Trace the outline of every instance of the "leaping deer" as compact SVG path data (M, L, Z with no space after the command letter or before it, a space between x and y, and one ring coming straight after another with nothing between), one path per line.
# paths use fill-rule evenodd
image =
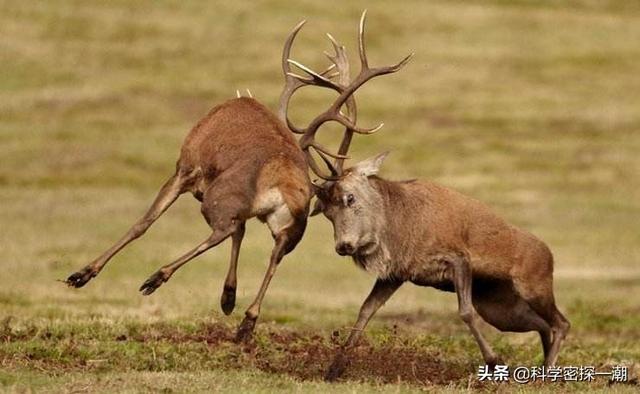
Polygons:
M247 310L236 335L237 341L246 341L252 335L266 291L279 263L285 255L294 249L304 234L313 191L308 174L309 169L322 179L332 179L332 175L322 173L311 152L312 147L333 173L337 172L329 159L344 160L353 133L371 134L376 129L362 129L355 125L355 111L354 92L372 78L397 71L407 63L411 54L394 66L370 68L367 61L364 40L365 11L360 19L359 50L362 68L357 77L349 83L349 67L344 49L331 38L336 54L329 57L333 64L320 74L289 58L292 44L304 21L295 27L285 42L282 58L282 64L286 83L280 99L279 117L275 115L253 98L237 98L216 106L191 129L182 147L175 173L164 184L148 211L127 232L122 238L95 260L79 271L69 276L66 282L69 286L80 288L99 273L111 258L129 243L141 236L171 205L181 194L189 192L202 203L201 212L212 230L211 235L196 247L171 263L164 266L146 280L139 290L145 295L151 294L187 262L230 237L232 241L231 259L221 299L221 307L226 315L234 310L237 283L236 274L239 251L245 232L245 222L254 217L267 224L275 241L266 274L256 297ZM318 116L304 129L297 128L287 118L289 100L294 92L303 86L318 86L336 91L338 96L330 107ZM334 154L315 141L315 134L322 125L330 121L340 122L346 128L339 153ZM293 64L309 76L298 76L290 69ZM302 134L298 144L291 131ZM339 111L346 103L348 116Z

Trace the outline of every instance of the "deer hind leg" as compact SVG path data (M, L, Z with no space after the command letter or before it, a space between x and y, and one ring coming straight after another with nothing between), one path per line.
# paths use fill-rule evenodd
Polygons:
M570 323L557 308L554 300L551 283L546 284L537 288L527 283L519 289L519 291L528 304L550 327L550 335L543 339L543 346L547 346L548 350L545 353L545 357L544 366L554 366L557 361L558 354L563 341L566 337L570 328ZM550 341L550 345L544 345L546 341Z
M545 357L545 367L553 366L556 364L559 351L562 344L567 335L570 328L570 323L566 318L557 308L554 303L550 309L554 317L552 324L552 333L553 337L550 349L548 353Z
M203 196L203 202L201 208L202 213L209 225L213 229L213 233L202 243L173 262L164 266L146 280L139 290L146 296L152 293L172 276L175 271L194 258L209 249L216 246L230 236L244 229L244 218L243 213L247 208L247 202L235 195L233 187L225 186L225 177L219 177L208 187Z
M216 246L238 230L238 226L221 229L215 229L213 233L202 243L173 262L164 266L148 278L139 289L143 295L150 295L159 287L171 277L175 271L194 258L211 248Z
M458 300L459 314L461 318L469 328L471 332L478 344L485 362L488 366L493 367L500 362L498 357L480 331L478 324L479 315L473 305L472 298L472 275L471 268L467 259L461 257L450 260L449 274L454 285Z
M530 306L515 290L511 281L495 281L491 282L479 281L474 281L473 298L473 303L481 317L487 322L502 331L520 332L537 331L540 336L544 353L544 357L547 358L551 347L551 329L548 323L530 307Z
M237 265L240 248L245 232L245 223L242 222L232 236L232 245L229 269L226 277L220 302L223 312L227 315L231 314L235 306L237 282Z
M172 204L180 195L186 191L186 187L193 179L196 173L184 173L179 171L163 185L149 209L127 232L122 238L100 256L92 262L79 271L69 276L66 282L69 286L79 288L83 286L100 272L111 258L129 243L143 235L146 231Z
M306 214L297 220L284 213L289 211L285 204L283 208L277 210L267 218L267 222L272 232L275 241L275 245L272 251L268 268L258 293L255 299L246 311L245 316L237 331L235 341L241 343L246 342L252 337L256 322L259 316L262 303L268 287L276 271L278 265L284 256L295 248L302 237L306 226ZM288 221L284 226L282 225Z

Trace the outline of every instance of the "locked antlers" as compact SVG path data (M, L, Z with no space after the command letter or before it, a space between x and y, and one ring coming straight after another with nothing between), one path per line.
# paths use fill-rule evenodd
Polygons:
M384 123L372 128L361 128L356 125L356 105L353 95L355 91L368 81L378 76L393 73L401 69L412 57L413 53L403 59L395 65L382 67L370 67L366 55L364 36L364 30L366 15L366 9L361 16L359 28L359 54L361 67L358 75L351 81L349 74L349 64L344 46L339 45L332 36L328 34L336 55L326 54L333 64L324 71L318 73L298 62L290 59L290 50L295 37L306 21L300 22L293 30L287 39L283 50L282 65L285 78L285 85L280 98L279 118L295 133L302 134L299 143L304 153L310 169L319 177L326 180L334 180L339 177L353 134L373 134L382 127ZM324 87L336 91L338 96L329 108L314 118L306 128L299 128L292 123L287 115L289 102L294 92L300 88L309 85ZM338 153L333 153L315 140L316 133L323 124L330 121L335 121L346 127ZM323 173L313 157L310 148L314 150L327 166L331 174ZM302 76L295 73L291 70L292 65L304 72L308 76ZM341 112L342 106L346 106L346 113ZM330 159L336 160L334 165ZM337 81L332 80L339 76Z

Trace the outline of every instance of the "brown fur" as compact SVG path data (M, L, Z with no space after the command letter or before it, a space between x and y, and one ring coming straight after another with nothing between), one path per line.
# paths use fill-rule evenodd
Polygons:
M178 162L178 170L187 173L200 168L205 185L209 184L222 173L240 173L244 176L237 178L236 182L244 182L255 191L258 182L269 182L273 187L286 182L292 177L306 189L303 197L308 197L310 193L308 185L307 166L304 156L291 132L264 106L252 98L241 98L228 101L212 109L190 132L185 139ZM272 161L277 161L283 170L296 169L294 174L278 171ZM297 211L303 208L307 201L298 202ZM257 180L260 173L266 176L267 180ZM266 171L266 165L276 169L276 171ZM202 192L202 186L195 190Z
M379 156L346 171L340 180L326 184L318 193L324 213L334 224L337 251L342 254L350 254L359 266L378 275L376 285L362 307L358 321L345 347L353 345L375 311L405 282L457 292L461 317L469 326L479 344L486 363L494 366L499 359L476 327L476 311L483 319L503 331L538 331L542 339L546 365L554 365L560 345L569 328L569 323L556 308L553 292L553 257L548 247L532 234L509 224L495 214L483 203L432 182L411 181L393 182L374 176L385 156ZM340 375L346 364L346 354L340 353L329 371L328 378L333 379Z
M312 190L308 175L305 157L292 134L268 109L252 98L238 98L216 106L189 132L182 147L175 174L165 183L149 210L118 242L90 264L67 279L69 286L81 287L97 274L115 254L133 240L141 236L162 213L183 193L190 192L202 203L201 211L213 232L204 242L172 263L164 266L147 280L140 289L146 295L151 294L179 268L195 257L229 237L233 240L231 261L221 300L222 310L229 315L235 306L236 272L239 249L244 235L245 221L255 216L269 225L276 244L273 250L268 270L257 297L247 311L245 319L238 331L238 340L247 340L253 331L265 292L277 265L285 254L294 249L304 233Z
M391 182L372 176L369 181L378 192L383 195L386 229L384 233L385 241L394 257L390 263L394 265L391 271L394 276L408 281L426 279L420 274L419 267L448 254L461 254L470 260L474 276L499 279L542 277L550 281L553 270L553 258L546 245L529 233L510 225L496 215L483 203L431 182ZM536 286L543 285L536 281Z

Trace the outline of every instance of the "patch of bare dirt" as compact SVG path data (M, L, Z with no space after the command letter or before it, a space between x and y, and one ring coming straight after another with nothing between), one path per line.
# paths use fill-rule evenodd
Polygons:
M234 344L235 327L215 322L201 323L194 327L179 327L167 324L134 325L127 332L115 335L110 339L119 342L135 342L148 344L152 350L159 342L175 346L181 357L189 359L189 352L199 352L193 357L194 363L161 364L163 355L158 355L159 360L150 361L140 353L140 358L123 357L116 361L118 352L109 346L107 337L103 351L95 351L94 347L101 344L84 336L78 337L72 332L58 332L52 337L48 330L26 329L19 332L10 326L10 320L0 322L0 337L4 342L45 341L31 352L0 353L0 361L16 368L31 368L56 372L79 370L114 370L134 368L140 370L163 368L170 370L192 370L202 368L218 368L233 369L256 368L268 373L289 375L302 380L322 380L344 340L337 332L325 336L310 332L289 330L264 324L258 327L255 337L247 344ZM377 344L364 340L348 353L348 367L340 380L363 381L376 381L382 383L404 383L418 385L443 385L452 383L465 386L473 371L469 370L469 366L449 360L441 354L410 345L407 337L394 334L394 338L382 344ZM46 345L51 341L51 347L62 342L66 343L57 351L65 356L63 360ZM184 347L190 343L205 344L209 353L204 355L201 347ZM93 349L89 360L85 354L88 349Z
M375 316L377 319L391 325L395 328L402 331L417 332L428 330L429 333L447 335L453 332L468 332L455 311L449 312L428 312L420 309L414 312L407 313L387 312L382 312Z
M250 365L269 373L287 374L303 380L322 380L339 347L337 338L327 338L316 334L278 329L264 332L265 326L258 328L257 338L247 344L237 345L242 357L229 359L232 368L241 368ZM341 380L353 380L357 381L372 380L387 383L403 382L420 385L441 385L467 378L472 371L467 371L465 366L457 365L443 360L442 355L414 348L400 342L377 347L363 339L360 345L350 352L349 366ZM173 342L194 341L212 346L233 342L235 333L233 328L216 323L203 325L196 332L164 331L152 332L130 338L139 341L152 341L165 340Z
M458 367L442 362L437 355L401 346L385 346L376 348L368 344L364 344L352 350L349 359L349 366L341 379L362 381L374 379L386 383L404 382L414 384L446 384L463 378L467 374ZM288 354L285 360L274 363L268 357L262 358L260 352L256 352L256 364L258 368L267 372L288 374L304 380L318 380L323 378L337 351L336 347L326 345L325 341L309 341L303 344L293 344L287 350Z
M132 334L130 338L124 335L115 339L120 340L127 340L129 339L140 342L167 341L175 343L192 342L206 343L210 345L216 345L225 342L230 342L234 339L234 334L229 327L218 323L206 323L199 326L197 330L192 332L162 325L152 325L146 330Z

